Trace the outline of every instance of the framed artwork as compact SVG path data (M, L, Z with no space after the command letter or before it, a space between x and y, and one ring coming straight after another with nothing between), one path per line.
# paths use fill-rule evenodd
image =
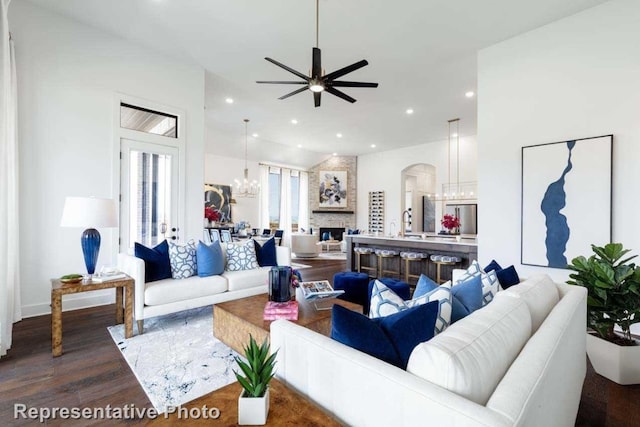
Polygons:
M347 208L347 171L319 171L319 208Z
M228 230L222 229L224 230L220 230L220 240L224 243L228 243L232 242L232 238L230 230L226 229Z
M204 207L212 207L220 213L220 222L223 223L231 222L231 186L227 185L211 184L204 184Z
M577 256L591 253L591 244L602 245L611 242L612 153L613 135L522 147L521 264L558 268L564 268Z

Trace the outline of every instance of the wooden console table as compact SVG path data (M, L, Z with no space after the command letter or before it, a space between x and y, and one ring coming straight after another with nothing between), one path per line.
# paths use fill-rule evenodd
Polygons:
M134 280L128 276L125 278L102 282L83 281L76 283L63 283L58 279L51 279L52 288L51 293L52 329L52 352L54 357L62 355L62 295L114 288L116 289L116 323L123 323L124 317L125 329L125 337L130 339L133 335L133 292ZM123 293L125 293L124 298L124 314L123 311Z

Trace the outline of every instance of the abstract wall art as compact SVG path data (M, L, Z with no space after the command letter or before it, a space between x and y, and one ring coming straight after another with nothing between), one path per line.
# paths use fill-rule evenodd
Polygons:
M347 171L319 171L319 208L347 208Z
M574 257L591 253L591 244L602 245L611 242L611 187L613 135L604 136L522 147L521 264L558 268L565 268Z
M224 224L232 221L231 214L231 186L227 185L211 184L205 184L204 193L204 207L212 207L220 213L220 222Z

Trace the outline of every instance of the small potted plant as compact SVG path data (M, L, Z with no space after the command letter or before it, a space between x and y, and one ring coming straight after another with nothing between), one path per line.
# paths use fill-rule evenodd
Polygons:
M262 425L266 424L269 408L269 383L275 374L274 369L277 351L270 355L270 346L266 337L264 341L259 347L254 338L250 335L249 343L244 349L246 359L246 363L239 357L235 357L235 360L242 372L242 374L234 370L237 379L243 388L238 401L238 423L241 425Z
M449 214L445 214L441 220L441 224L448 232L448 234L459 234L459 228L461 225L460 220L457 216Z
M220 214L218 211L211 207L205 207L204 210L204 217L205 221L209 223L211 226L215 226L216 221L220 221Z
M587 352L596 372L620 384L633 384L640 383L640 347L631 334L631 325L640 321L640 268L630 261L637 256L623 258L631 250L625 249L621 243L611 243L601 247L592 244L593 255L588 258L581 256L574 258L568 268L574 271L567 283L585 287L588 293L587 300L587 326L594 332L587 335ZM613 329L619 325L620 333Z

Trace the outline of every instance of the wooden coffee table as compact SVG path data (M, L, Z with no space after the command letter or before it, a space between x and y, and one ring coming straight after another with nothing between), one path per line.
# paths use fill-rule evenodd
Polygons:
M273 379L270 384L270 407L266 425L277 426L306 426L329 427L342 425L341 423L305 398L276 379ZM162 414L157 418L146 423L146 425L163 426L171 426L183 423L190 425L229 426L236 426L238 421L238 398L242 387L237 381L222 388L195 399L181 406L184 415L192 409L198 410L215 408L219 410L219 417L214 419L200 418L180 418L177 412L166 415Z
M248 343L251 334L259 344L269 337L271 321L263 321L263 311L268 298L267 293L213 305L213 335L239 353L244 354L244 348ZM324 335L329 336L331 332L331 320L332 310L318 310L312 302L305 301L298 289L297 298L299 309L298 320L293 322ZM362 312L362 306L354 303L338 299L316 301L318 306L329 307L335 303L357 312Z

